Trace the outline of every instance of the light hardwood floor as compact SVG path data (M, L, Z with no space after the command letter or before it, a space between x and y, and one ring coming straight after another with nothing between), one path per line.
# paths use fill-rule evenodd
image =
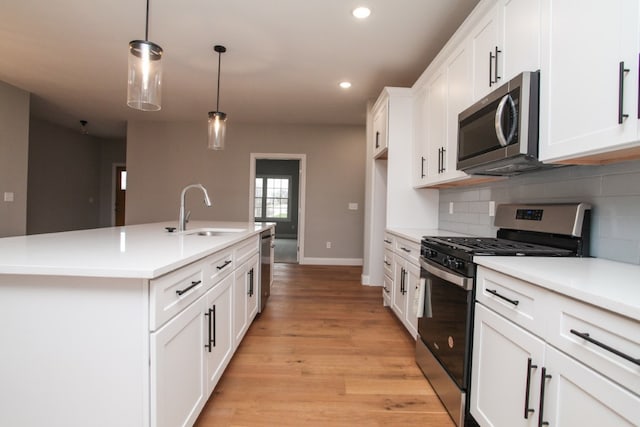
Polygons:
M361 267L302 266L295 264L276 264L271 296L266 309L252 325L196 423L198 427L237 426L420 426L454 427L453 423L414 361L414 342L388 308L382 307L380 288L360 286Z

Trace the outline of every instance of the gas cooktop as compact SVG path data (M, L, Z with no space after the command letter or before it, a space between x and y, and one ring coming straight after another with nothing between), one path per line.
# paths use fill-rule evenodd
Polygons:
M456 251L461 251L465 253L474 255L515 256L519 255L542 256L568 256L572 254L572 251L553 247L509 240L497 238L455 237L425 237L421 242L431 249L449 250L452 255Z

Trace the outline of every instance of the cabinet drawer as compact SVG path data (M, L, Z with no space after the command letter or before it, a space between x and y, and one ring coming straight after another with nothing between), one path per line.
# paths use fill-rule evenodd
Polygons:
M412 242L406 239L400 238L395 238L395 244L394 251L401 256L416 265L419 265L420 249L420 244Z
M385 233L384 235L384 239L383 241L385 250L386 249L393 250L394 248L394 237L393 235L389 233Z
M199 261L181 268L158 278L150 280L150 329L155 330L168 320L185 308L199 297L205 293L206 289L204 268L205 266L204 262Z
M383 262L384 274L389 277L393 277L394 276L393 261L393 254L391 250L385 248L383 258Z
M586 365L606 376L637 394L640 394L640 326L638 322L617 314L564 296L555 295L550 305L551 314L549 318L547 337L549 343L569 354ZM625 355L632 358L635 362L625 359Z
M240 242L234 246L233 251L233 259L235 266L239 266L249 259L254 254L259 252L259 236L255 236Z
M209 277L211 279L210 283L214 285L234 270L233 255L233 250L227 250L225 251L219 252L207 257L205 261Z
M383 279L383 306L387 307L391 305L391 293L393 289L393 279L389 276L385 275Z
M512 321L539 336L543 336L545 329L545 321L544 300L545 290L528 282L479 266L477 271L476 288L476 300Z

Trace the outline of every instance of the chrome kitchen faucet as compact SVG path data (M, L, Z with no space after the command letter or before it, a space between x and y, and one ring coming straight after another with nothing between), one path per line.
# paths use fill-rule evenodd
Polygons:
M185 199L186 193L189 189L194 188L198 188L202 190L204 194L204 202L207 207L211 207L212 204L207 191L205 187L201 184L192 184L187 186L182 190L180 198L180 206L178 226L178 231L186 231L186 225L190 212L185 215Z

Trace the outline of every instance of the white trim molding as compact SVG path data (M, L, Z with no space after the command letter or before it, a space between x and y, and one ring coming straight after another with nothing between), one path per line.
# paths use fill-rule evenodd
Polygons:
M363 258L321 258L315 257L311 258L307 257L305 258L301 258L300 264L311 265L325 265L348 266L362 266L363 262Z

